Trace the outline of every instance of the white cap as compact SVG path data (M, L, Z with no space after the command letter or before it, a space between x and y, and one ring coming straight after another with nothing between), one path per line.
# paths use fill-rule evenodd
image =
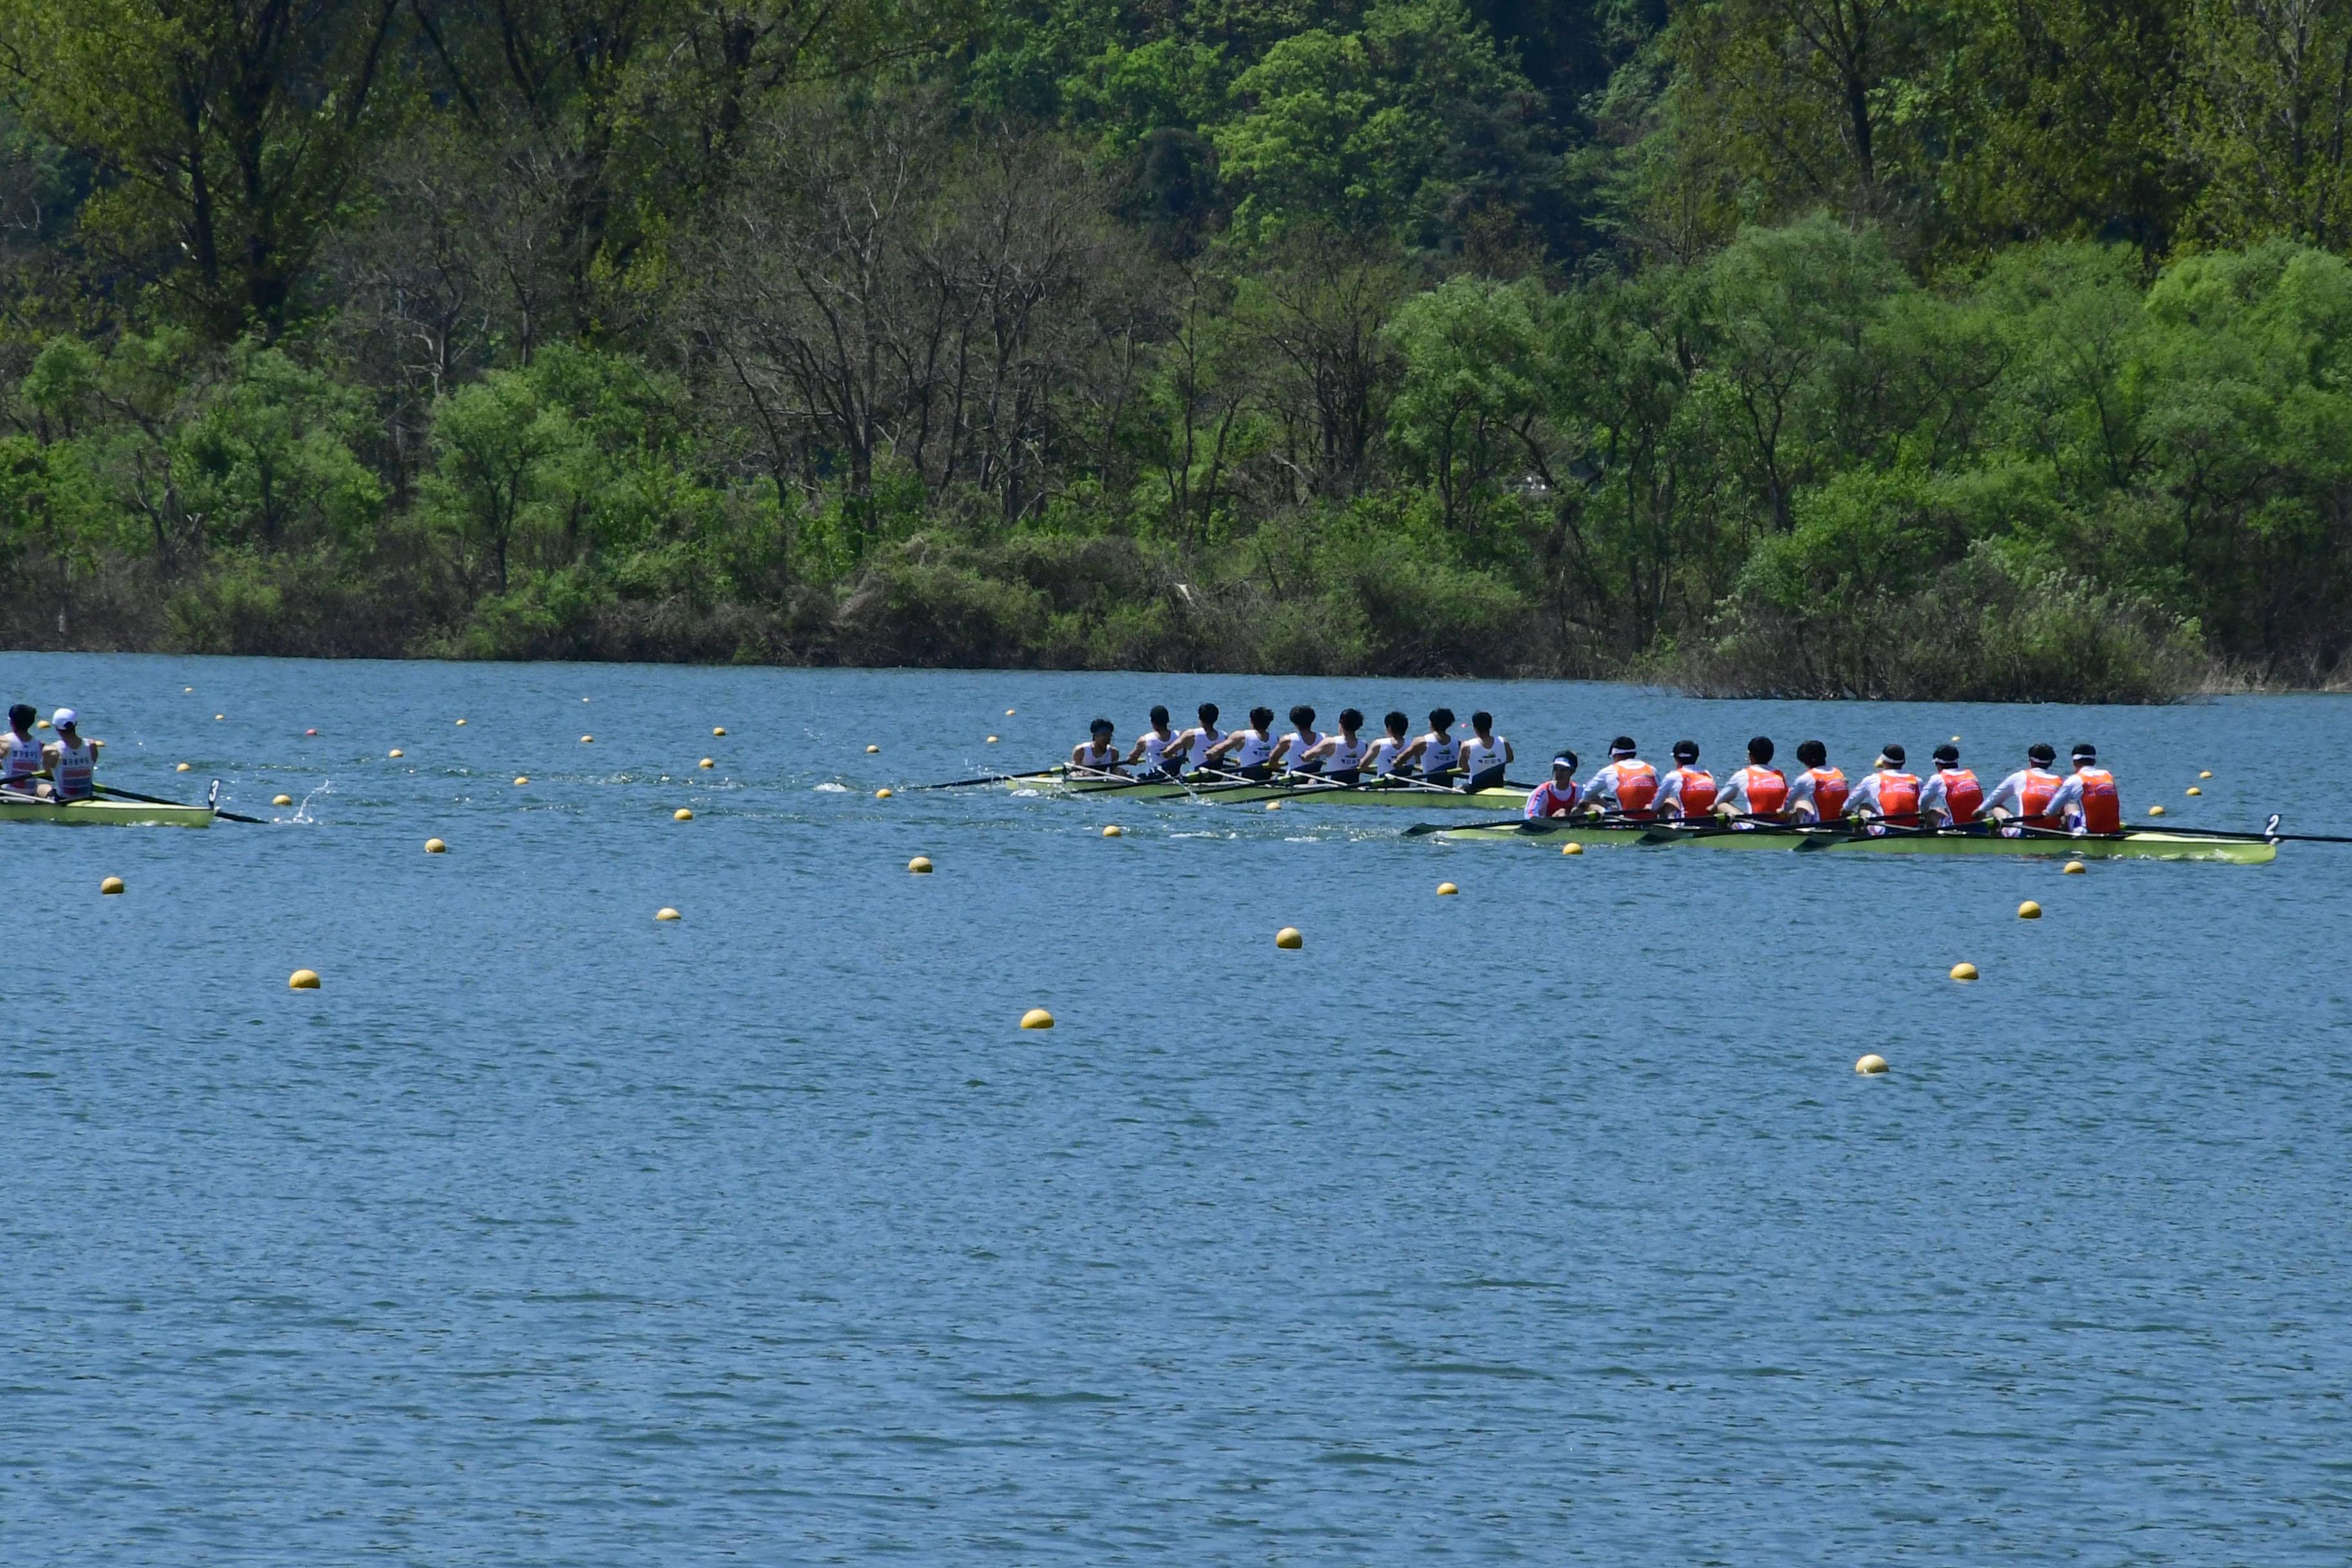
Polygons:
M78 721L78 715L75 710L68 708L58 708L52 713L51 721L53 726L60 730L70 727Z

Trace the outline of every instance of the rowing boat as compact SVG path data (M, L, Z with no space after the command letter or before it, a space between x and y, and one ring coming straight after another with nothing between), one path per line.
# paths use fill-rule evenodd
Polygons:
M1122 801L1146 801L1186 797L1212 803L1247 804L1273 801L1357 805L1416 805L1434 809L1507 810L1524 805L1527 790L1511 784L1467 792L1400 779L1367 780L1352 785L1325 781L1294 781L1181 783L1163 779L1118 780L1057 770L1005 777L1001 783L1014 791Z
M148 803L116 798L64 803L0 791L0 823L48 823L70 826L163 826L191 827L209 827L216 815L213 806Z
M1748 831L1649 826L1582 825L1561 820L1491 822L1468 826L1421 825L1411 831L1447 843L1519 841L1558 845L1567 844L1825 851L1841 853L1995 855L2074 858L2197 860L2263 865L2275 859L2277 841L2263 837L2192 836L2149 828L2130 828L2113 836L2078 836L2043 832L2016 837L1986 831L1898 831L1881 835L1834 828L1769 828Z

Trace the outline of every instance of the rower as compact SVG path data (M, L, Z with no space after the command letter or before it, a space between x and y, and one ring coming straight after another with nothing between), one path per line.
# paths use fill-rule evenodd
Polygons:
M1249 710L1249 729L1232 732L1208 751L1208 760L1212 764L1230 756L1234 759L1232 769L1245 777L1261 781L1272 775L1271 761L1276 742L1270 730L1276 717L1273 709L1261 706Z
M1384 734L1367 746L1360 763L1360 771L1378 778L1394 777L1400 761L1407 746L1406 732L1409 727L1409 717L1402 710L1391 710L1383 717Z
M1633 820L1648 820L1659 789L1656 769L1638 757L1634 740L1621 735L1612 742L1610 761L1584 784L1584 804L1603 813Z
M1141 765L1144 776L1159 776L1171 772L1167 758L1170 747L1175 743L1176 737L1171 728L1170 712L1164 705L1155 705L1150 710L1150 729L1139 738L1125 761L1127 766Z
M1696 766L1700 753L1696 742L1685 739L1675 743L1671 751L1676 766L1663 776L1654 805L1655 817L1664 821L1681 821L1705 816L1714 807L1718 791L1712 774Z
M2075 746L2071 753L2074 772L2063 780L2047 805L2049 815L2061 818L2074 834L2116 835L2123 830L2116 782L2112 773L2098 766L2095 749L2087 743Z
M1367 746L1358 734L1364 722L1364 715L1353 707L1343 709L1338 718L1339 734L1327 736L1305 752L1304 762L1325 780L1349 784L1357 783L1365 760ZM1393 715L1401 731L1406 721L1402 714Z
M1480 710L1470 717L1474 736L1463 744L1460 765L1465 776L1464 789L1473 792L1504 785L1508 765L1517 759L1509 739L1492 734L1493 720L1491 713Z
M1090 740L1073 747L1069 760L1070 770L1124 778L1120 754L1115 742L1115 725L1108 718L1097 718L1089 726Z
M1298 773L1312 773L1318 770L1309 760L1310 753L1324 739L1314 728L1316 710L1301 704L1289 710L1292 731L1277 742L1271 761L1277 770Z
M2051 768L2055 759L2055 748L2046 742L2036 742L2029 748L2026 766L2000 781L1983 805L1983 816L2002 819L2005 832L2015 835L2019 828L2054 829L2060 826L2059 819L2050 813L2050 804L2063 781Z
M1849 815L1871 819L1873 832L1881 833L1888 826L1915 828L1919 825L1920 780L1904 770L1905 748L1891 742L1879 754L1873 773L1859 781L1846 802Z
M45 744L32 733L37 712L32 705L20 702L10 707L8 713L9 729L0 758L0 789L29 795L44 793L40 776L47 765Z
M1716 804L1717 811L1740 819L1735 826L1753 829L1759 820L1779 821L1790 795L1790 782L1780 771L1770 766L1776 750L1769 737L1753 736L1748 744L1748 763L1727 779Z
M1933 754L1935 771L1923 781L1919 797L1919 814L1924 825L1932 827L1953 827L1968 826L1978 821L1983 799L1982 788L1972 771L1960 767L1958 748L1952 743L1937 745Z
M1570 816L1579 804L1582 793L1572 777L1579 760L1573 752L1564 749L1551 760L1551 776L1529 791L1523 816L1530 820Z
M1199 773L1208 767L1211 750L1223 740L1223 734L1215 728L1220 710L1216 704L1205 701L1197 709L1198 723L1177 735L1165 748L1166 752L1173 754L1179 772Z
M57 738L45 748L54 797L67 802L95 798L94 768L103 742L80 738L78 731L78 714L70 708L57 709L50 721Z
M1797 759L1805 769L1789 783L1789 796L1783 808L1790 821L1806 824L1835 822L1843 816L1851 789L1842 771L1829 765L1825 744L1818 739L1801 741L1797 749Z
M1397 771L1401 773L1417 764L1420 776L1428 783L1450 784L1461 756L1460 742L1449 733L1456 717L1450 708L1439 707L1429 713L1430 731L1406 747L1397 759Z

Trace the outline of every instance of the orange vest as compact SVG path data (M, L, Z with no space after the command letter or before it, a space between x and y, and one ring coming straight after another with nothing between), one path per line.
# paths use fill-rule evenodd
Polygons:
M2076 775L2082 786L2082 805L2086 831L2095 834L2114 834L2122 831L2119 800L2116 782L2112 774L2103 769L2085 767L2079 770Z
M1843 816L1851 789L1841 770L1832 767L1809 769L1808 775L1813 782L1813 795L1819 820L1826 823Z
M1982 805L1983 791L1972 771L1965 769L1940 769L1938 775L1944 785L1947 808L1951 823L1963 826L1976 821Z
M1919 779L1908 773L1882 770L1876 775L1879 782L1878 797L1880 813L1885 821L1894 826L1918 826Z
M1620 815L1633 818L1646 818L1650 814L1650 807L1657 794L1658 782L1655 771L1650 764L1636 759L1625 759L1613 764L1617 770L1616 797Z
M2027 825L2041 827L2058 826L2047 815L2047 806L2062 782L2056 775L2030 766L2024 773L2020 788L2020 819Z
M1785 805L1789 793L1787 782L1780 773L1769 768L1752 764L1742 769L1738 775L1743 784L1750 816L1769 817L1778 816Z
M1675 775L1680 782L1680 816L1685 819L1704 816L1712 808L1717 795L1717 784L1712 775L1704 770L1694 767L1684 766L1675 769Z

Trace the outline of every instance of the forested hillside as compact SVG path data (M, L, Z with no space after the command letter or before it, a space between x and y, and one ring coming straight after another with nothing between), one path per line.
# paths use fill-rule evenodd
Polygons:
M2352 674L2352 0L0 0L0 639L11 645L316 653L1659 676L1724 692L2146 699L2221 679L2308 685Z

